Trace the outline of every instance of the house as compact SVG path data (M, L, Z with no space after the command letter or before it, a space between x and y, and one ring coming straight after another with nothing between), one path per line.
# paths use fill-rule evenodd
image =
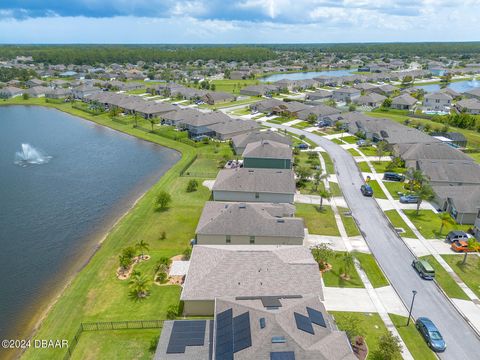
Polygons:
M371 91L385 96L389 96L393 95L397 90L398 92L398 88L394 86L389 84L385 84L371 89Z
M405 168L415 168L417 161L425 159L430 160L450 160L471 161L471 158L459 150L454 148L453 147L441 142L436 142L432 143L425 143L403 144L397 144L393 146L393 153L405 161Z
M205 204L196 229L196 244L205 245L249 245L302 245L305 233L303 219L293 217L295 207L290 204L248 203L210 201Z
M72 91L70 89L62 88L54 88L56 89L52 89L46 93L45 92L45 96L46 98L57 99L65 98L72 95Z
M480 113L480 100L479 100L475 98L470 98L468 99L464 99L459 101L454 105L457 110L462 113L465 113L473 115L479 115Z
M227 140L232 138L232 137L247 133L258 130L262 127L256 121L250 120L246 120L229 118L229 119L222 122L210 125L208 127L213 133L213 137L214 137L220 140Z
M46 82L42 80L38 79L30 79L25 82L25 86L29 87L30 88L38 86L42 86L46 85Z
M329 106L321 104L323 105L318 105L307 108L298 112L297 117L302 120L308 120L312 113L314 115L317 121L322 121L326 122L331 126L340 116L341 111L334 107Z
M268 114L273 112L273 110L279 106L284 104L285 103L281 100L275 99L267 99L250 105L250 109L257 112L266 113Z
M179 108L174 111L168 112L161 115L161 124L166 125L170 125L180 127L180 123L184 120L189 119L188 121L192 121L191 119L195 118L201 114L201 112L195 109L189 108Z
M338 89L334 89L332 93L333 99L338 102L350 102L361 95L361 90L349 87L345 87Z
M275 203L293 203L296 190L293 170L287 169L257 169L238 168L234 169L224 169L219 172L212 189L214 201L262 202Z
M365 94L370 92L378 86L368 83L359 83L354 85L354 88L358 89L365 93Z
M331 91L323 90L318 90L316 91L307 93L305 97L306 103L307 104L322 102L326 101L333 98L332 97L333 95Z
M269 140L261 140L256 142L252 142L247 145L242 155L244 159L243 167L247 168L257 168L280 169L291 169L293 155L291 147L289 145Z
M478 100L480 100L480 88L475 88L473 89L472 89L463 93L464 96L468 98L474 98Z
M432 186L463 186L480 185L480 165L476 164L473 160L442 160L444 159L436 160L422 159L417 161L416 169L421 170L423 174L429 178L429 181Z
M445 93L449 95L454 99L460 98L462 94L452 89L452 88L447 87L442 89L439 91Z
M289 138L271 130L265 131L253 131L232 137L232 145L234 150L236 154L242 154L249 143L256 142L264 140L272 141L290 146L292 145L291 141Z
M292 91L294 88L296 84L296 83L294 80L282 79L275 82L274 83L275 86L282 91Z
M14 98L18 96L21 96L24 91L25 90L16 87L10 86L6 86L8 87L0 88L0 99L3 98Z
M272 113L278 115L283 116L298 117L298 114L302 111L310 108L310 106L300 102L294 101L292 101L286 102L285 101L280 104L272 109Z
M72 91L72 95L73 95L75 99L79 99L83 100L90 96L94 94L100 93L102 90L96 87L87 85L81 85L81 86L73 88Z
M223 102L235 101L237 97L232 94L221 92L209 92L203 96L202 99L206 104L212 105Z
M429 93L424 96L423 106L425 110L430 111L435 111L448 112L452 106L452 102L453 98L449 94L442 92L438 92L436 93Z
M414 108L418 100L408 94L402 94L402 95L395 97L392 99L391 108L393 109L402 110L406 110L410 111L414 110Z
M474 186L434 186L433 189L436 195L435 202L441 210L449 213L458 224L474 224L477 218L478 212L480 205L480 185Z
M214 135L214 131L211 128L212 125L225 122L231 119L229 116L221 112L212 112L208 113L198 112L197 116L189 117L191 116L178 120L177 127L183 130L187 130L192 137L201 135L212 136Z
M270 95L275 93L278 92L278 87L274 85L266 85L268 84L262 85L255 85L247 86L239 90L241 95L254 96L261 96Z
M373 93L371 93L354 98L353 101L354 103L361 106L365 106L373 108L380 107L383 103L386 98L385 96L375 93L371 92Z
M221 360L228 359L243 360L262 359L269 360L356 360L346 334L338 330L318 296L312 295L283 295L267 297L256 296L246 297L227 297L215 299L214 320L187 320L165 321L157 347L154 360Z
M262 297L288 295L304 295L311 294L323 299L323 292L318 265L307 247L301 246L273 245L193 245L189 268L185 280L180 298L184 305L183 310L184 316L210 316L214 314L215 300L224 297Z
M437 138L442 138L442 142L443 141L447 140L448 144L454 147L461 148L466 148L467 146L467 139L464 134L457 132L433 132L432 131L431 136Z

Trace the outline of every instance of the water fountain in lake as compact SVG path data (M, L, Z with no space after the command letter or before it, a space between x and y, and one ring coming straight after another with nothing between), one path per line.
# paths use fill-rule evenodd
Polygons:
M29 144L21 144L21 151L15 152L15 164L22 166L26 166L32 164L44 164L49 162L52 157L44 154L41 150L35 148Z
M479 82L475 76L474 76L472 80L472 81L469 82L469 85L475 88L478 87L480 87L480 80Z

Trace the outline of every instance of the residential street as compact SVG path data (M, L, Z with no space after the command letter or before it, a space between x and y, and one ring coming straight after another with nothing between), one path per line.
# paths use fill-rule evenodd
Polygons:
M412 299L412 290L418 290L413 311L413 317L426 316L433 320L445 338L447 345L447 350L438 356L443 359L475 359L479 357L480 341L475 332L467 323L444 296L434 283L422 280L412 268L411 263L414 257L405 244L397 235L374 198L364 198L359 189L363 182L363 178L352 156L340 146L324 138L299 129L271 123L264 123L269 126L286 130L299 135L304 135L325 149L329 154L334 162L338 180L347 203L354 217L372 252L393 286L408 308Z

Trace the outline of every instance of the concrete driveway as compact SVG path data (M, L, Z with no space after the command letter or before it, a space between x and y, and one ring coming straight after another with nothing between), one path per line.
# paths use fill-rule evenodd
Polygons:
M283 126L279 124L264 124L270 126L285 129L299 135L303 135L323 147L329 154L335 165L338 181L344 196L370 249L405 305L409 306L412 299L412 290L418 291L413 312L415 318L422 316L429 317L437 326L443 335L448 345L447 350L438 356L442 359L479 359L480 339L477 333L470 327L451 302L443 294L434 282L425 281L419 278L410 265L414 257L401 238L396 233L374 198L363 198L358 188L365 182L352 156L340 146L320 136L299 129Z

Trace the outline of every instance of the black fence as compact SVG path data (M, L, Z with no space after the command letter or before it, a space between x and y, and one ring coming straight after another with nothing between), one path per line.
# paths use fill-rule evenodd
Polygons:
M154 329L163 327L163 320L134 320L130 321L121 321L105 322L85 323L81 323L75 335L69 343L67 352L64 357L64 360L70 359L77 345L81 335L85 331L100 331L117 330L140 329Z

